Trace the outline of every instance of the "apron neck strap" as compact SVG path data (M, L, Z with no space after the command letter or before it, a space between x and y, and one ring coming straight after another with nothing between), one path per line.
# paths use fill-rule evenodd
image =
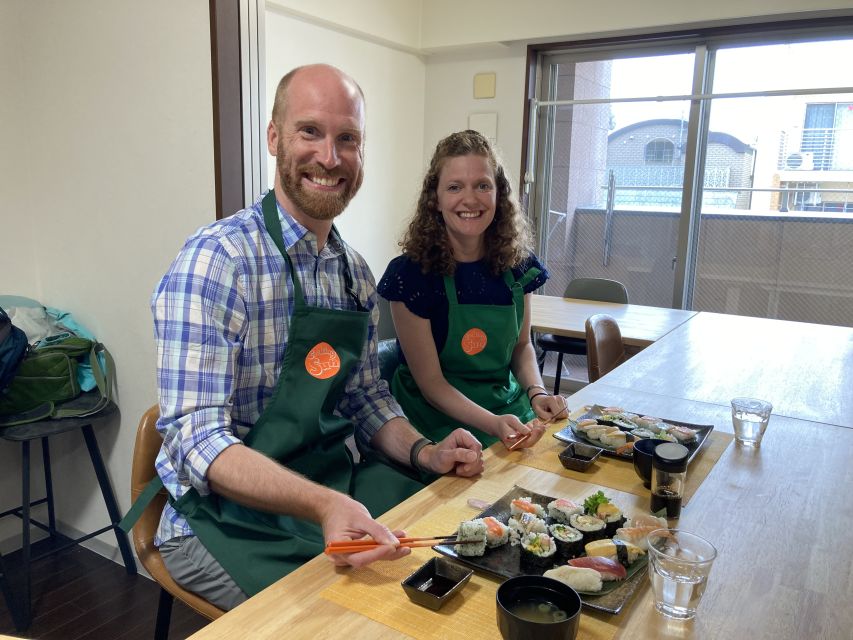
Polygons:
M271 189L262 200L262 208L265 227L286 262L294 288L294 299L304 304L304 297L301 284L296 276L292 261L286 250L283 239L283 235L277 207L274 189ZM344 265L344 278L346 291L354 302L358 311L367 311L354 290L354 281L349 266L345 251L342 254Z

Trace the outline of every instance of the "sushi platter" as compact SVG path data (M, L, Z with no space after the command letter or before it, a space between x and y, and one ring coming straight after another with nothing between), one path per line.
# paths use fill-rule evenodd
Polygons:
M593 405L583 414L569 421L569 425L554 434L554 438L567 443L578 442L600 447L605 455L631 460L633 456L631 443L637 439L650 437L667 439L684 445L689 451L688 463L694 458L714 428L713 425L699 425L672 420L640 416L615 408L609 408ZM600 433L604 427L609 427L611 432Z
M538 565L532 565L524 560L528 549L523 550L521 544L507 542L479 551L482 555L467 555L463 545L439 544L433 548L440 553L475 569L506 578L532 574L541 575L565 564L553 558ZM576 588L585 606L617 615L644 581L647 571L647 559L644 551L642 555L625 562L626 566L617 580L598 581L595 592L584 590L583 586ZM555 498L536 493L516 485L513 489L469 521L460 524L459 533L460 537L464 526L479 519L493 518L503 524L513 524L512 519L517 517L516 503L527 500L546 511ZM588 559L578 557L578 563L584 563ZM550 517L546 517L548 524L555 521ZM609 540L600 540L600 544L607 544ZM580 556L586 555L581 549Z

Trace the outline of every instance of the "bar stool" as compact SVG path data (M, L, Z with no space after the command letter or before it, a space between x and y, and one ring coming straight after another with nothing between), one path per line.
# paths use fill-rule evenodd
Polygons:
M121 517L97 443L92 426L113 416L117 411L117 406L112 402L105 409L91 416L80 418L51 419L8 427L0 430L0 439L21 443L22 459L22 505L0 513L0 518L12 515L22 518L21 580L22 584L19 613L15 620L16 627L20 632L29 627L31 620L31 586L30 565L34 562L54 554L67 548L111 530L115 532L118 545L127 573L132 576L138 571L126 534L116 527ZM31 557L30 526L35 526L47 532L52 540L61 541L64 537L57 534L56 529L48 437L80 428L83 435L102 494L111 524L75 539L67 541L54 548L35 557ZM30 441L41 439L46 494L44 498L33 501L30 494ZM32 507L47 503L48 519L47 524L32 519L30 513ZM15 583L10 583L14 592Z

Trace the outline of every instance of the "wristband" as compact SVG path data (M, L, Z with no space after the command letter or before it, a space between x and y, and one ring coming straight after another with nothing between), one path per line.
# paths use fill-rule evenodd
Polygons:
M546 392L539 392L529 397L529 400L532 404L532 400L540 396L547 396L551 395Z
M419 453L425 447L436 443L424 437L422 437L413 444L410 450L410 464L412 468L419 472L428 472L428 470L424 469L417 461Z
M530 384L525 390L525 394L529 396L529 393L531 389L537 388L542 389L543 392L547 391L547 390L543 385L539 384Z

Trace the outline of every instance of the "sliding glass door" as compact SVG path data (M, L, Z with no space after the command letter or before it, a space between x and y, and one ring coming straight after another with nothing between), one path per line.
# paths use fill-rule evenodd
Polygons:
M537 100L533 102L528 164L530 210L537 224L540 250L553 276L546 293L560 296L569 280L579 277L606 277L624 282L634 303L838 324L853 324L853 265L843 253L853 240L853 87L852 67L832 62L853 59L853 40L762 44L757 42L692 38L675 44L574 50L540 55Z

